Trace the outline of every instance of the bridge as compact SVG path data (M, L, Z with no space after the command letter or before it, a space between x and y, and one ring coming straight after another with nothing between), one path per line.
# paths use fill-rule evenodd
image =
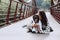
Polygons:
M45 12L48 19L48 21L51 27L53 28L54 32L47 34L37 34L27 33L27 29L25 28L23 28L21 27L27 24L28 24L29 21L31 21L31 19L34 14L39 14L37 12L38 8L36 6L35 1L33 1L34 6L30 6L29 3L27 3L21 0L21 1L10 0L8 3L1 2L2 6L0 4L1 7L5 6L3 4L7 5L6 6L5 9L7 10L1 10L0 8L0 13L1 11L0 16L0 39L3 40L60 40L60 30L59 32L60 28L60 2L59 0L57 4L54 4L53 0L51 0L51 4L50 11L49 12ZM15 9L14 7L15 4Z
M35 14L37 13L35 12L37 12L39 8L38 9L35 1L35 0L32 1L33 3L32 2L33 6L30 6L29 3L19 1L11 0L7 3L1 2L1 5L0 6L5 8L4 9L5 10L1 10L0 8L0 13L1 11L0 16L0 26L8 25L15 22L22 20L31 16ZM54 6L54 2L51 0L51 4L50 11L51 15L53 16L58 23L60 23L60 1L57 1L59 2L55 5ZM4 4L4 5L3 6L3 4ZM5 7L4 6L5 4ZM15 6L14 7L14 5L15 5ZM41 9L40 8L40 10L41 10Z

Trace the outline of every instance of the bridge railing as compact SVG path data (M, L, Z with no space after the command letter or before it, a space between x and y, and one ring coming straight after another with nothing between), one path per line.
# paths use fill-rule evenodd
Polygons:
M34 15L33 12L35 11L35 9L33 9L34 8L25 3L19 2L13 0L10 0L8 3L1 2L1 4L5 4L2 6L1 7L4 7L3 10L0 10L0 16L2 16L0 17L0 26L7 25L17 21L16 22L20 20L22 20L31 16ZM4 7L4 5L7 7Z
M55 5L51 6L50 11L51 9L51 13L57 21L59 24L60 22L60 2L59 2Z

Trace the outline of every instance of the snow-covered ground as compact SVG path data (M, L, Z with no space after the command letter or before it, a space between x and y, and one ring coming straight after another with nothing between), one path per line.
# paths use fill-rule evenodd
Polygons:
M1 29L0 30L0 40L60 40L60 24L58 24L55 20L49 13L50 12L46 12L46 14L50 24L54 31L52 33L48 34L37 34L27 33L27 32L26 28L23 28L21 27L28 23L31 19L31 17L24 20L20 21L16 23L14 23L8 26Z

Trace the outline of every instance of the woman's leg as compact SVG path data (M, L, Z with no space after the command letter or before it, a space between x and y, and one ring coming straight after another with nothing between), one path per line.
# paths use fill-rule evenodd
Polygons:
M37 33L41 33L39 32L41 31L39 25L37 28L36 26Z
M36 28L34 27L33 26L32 33L36 33Z
M50 32L53 32L53 30L50 26Z

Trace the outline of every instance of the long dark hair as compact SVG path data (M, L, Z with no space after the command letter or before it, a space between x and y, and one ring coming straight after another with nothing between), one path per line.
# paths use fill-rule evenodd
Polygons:
M34 15L33 18L34 22L36 18L37 20L36 24L37 23L39 22L39 16L38 15Z
M48 22L46 15L44 11L40 11L39 14L41 17L41 21L42 25L48 26L47 25L47 20Z

